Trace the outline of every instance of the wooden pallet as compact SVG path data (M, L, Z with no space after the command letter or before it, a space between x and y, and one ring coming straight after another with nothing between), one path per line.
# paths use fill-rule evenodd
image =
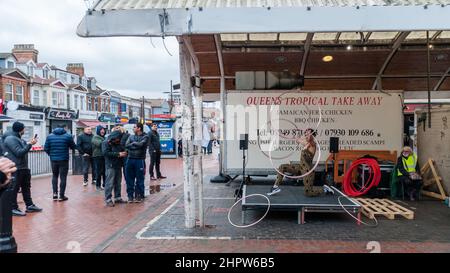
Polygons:
M359 198L354 199L362 206L362 213L370 219L374 219L376 215L381 215L386 217L391 220L395 219L395 216L398 215L402 216L410 220L414 219L414 212L401 206L394 202L390 200L386 199L377 199Z

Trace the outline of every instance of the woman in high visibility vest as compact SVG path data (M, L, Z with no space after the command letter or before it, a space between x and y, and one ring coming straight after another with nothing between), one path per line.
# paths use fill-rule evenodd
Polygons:
M411 148L406 145L402 150L402 152L397 162L397 174L399 183L403 183L405 187L405 193L407 193L411 201L415 201L415 199L422 186L422 180L420 174L420 169L418 164L417 155L413 152Z

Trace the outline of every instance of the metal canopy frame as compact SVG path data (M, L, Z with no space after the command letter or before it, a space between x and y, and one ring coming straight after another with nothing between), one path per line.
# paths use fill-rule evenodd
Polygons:
M435 31L431 38L433 42L450 38L446 33L450 30L450 21L447 16L450 12L450 5L422 3L418 0L415 6L404 0L403 5L395 6L383 0L366 1L368 5L359 5L365 1L352 2L352 6L333 5L334 1L325 1L329 5L321 6L295 6L291 0L286 3L277 0L267 1L256 1L266 3L256 7L227 7L232 1L218 1L217 7L193 7L200 2L157 1L143 0L136 1L118 0L98 0L93 9L88 10L77 28L77 34L82 37L116 37L123 36L146 37L156 37L177 36L180 46L181 95L183 107L183 152L184 174L185 226L191 228L196 226L195 184L199 186L198 196L202 197L202 164L199 173L194 170L195 162L199 163L193 152L193 129L198 130L198 124L193 123L193 107L192 92L197 98L202 94L198 87L201 79L220 80L220 97L224 109L226 97L226 80L235 78L225 75L224 56L229 45L233 44L221 40L221 34L238 34L245 38L241 49L252 44L256 46L272 45L282 51L292 48L299 50L303 44L303 60L298 68L303 76L307 67L307 58L314 46L341 46L349 37L355 39L350 42L354 45L371 47L378 46L392 46L390 54L377 75L353 75L361 78L365 77L381 79L386 68L402 42L407 43L407 33L414 31ZM204 76L200 74L200 53L216 54L220 75ZM189 36L201 34L213 35L215 47L198 53ZM434 89L438 90L450 72L450 67L444 75L438 74L414 75L418 77L433 77L441 79ZM314 33L335 33L330 40L314 41ZM379 39L379 32L400 32L396 39ZM284 40L287 34L298 34L306 39ZM204 225L203 214L203 204L199 202L200 225ZM265 38L274 36L273 40L255 41L255 37ZM348 32L358 32L360 37L350 36ZM349 75L336 75L330 77L342 79ZM221 155L226 157L224 146L221 144ZM192 75L196 76L194 87L191 79ZM305 76L305 78L320 78L320 76ZM201 112L195 111L197 120ZM279 6L267 6L274 3ZM376 2L379 6L371 6ZM227 133L222 129L222 135Z

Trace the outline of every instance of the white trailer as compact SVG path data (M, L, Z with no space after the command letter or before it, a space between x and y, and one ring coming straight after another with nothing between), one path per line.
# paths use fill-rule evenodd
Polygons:
M249 143L246 166L246 175L261 175L276 174L275 168L284 163L295 162L299 161L300 150L295 138L307 128L317 129L317 140L321 149L321 155L316 154L315 159L323 163L329 155L329 145L330 137L339 137L340 150L383 150L400 151L403 143L403 93L398 91L387 92L369 91L316 91L312 92L295 90L273 91L228 91L225 100L225 142L223 168L225 175L237 175L242 174L243 160L243 154L239 147L240 134L249 134ZM267 133L267 119L260 118L265 111L270 112L268 120L272 119L272 124L278 122L280 138L275 142L279 146L271 152L260 148L266 144L266 149L271 140ZM252 117L252 122L246 122L256 112L261 112L257 118Z

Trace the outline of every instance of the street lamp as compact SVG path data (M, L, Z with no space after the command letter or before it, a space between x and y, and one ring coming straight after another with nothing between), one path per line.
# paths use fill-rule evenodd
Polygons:
M174 105L173 98L173 94L179 94L179 92L175 92L172 90L179 90L180 88L180 84L177 84L173 85L172 79L170 82L170 92L163 92L164 94L168 94L170 93L170 103L169 101L170 109L170 114L172 114L172 110Z

